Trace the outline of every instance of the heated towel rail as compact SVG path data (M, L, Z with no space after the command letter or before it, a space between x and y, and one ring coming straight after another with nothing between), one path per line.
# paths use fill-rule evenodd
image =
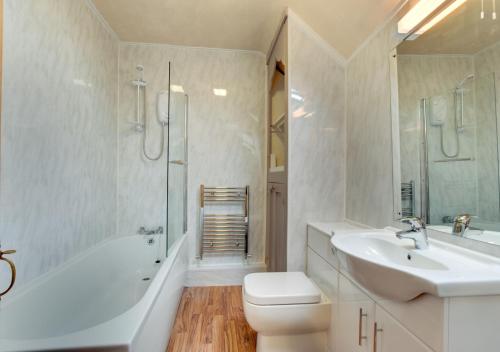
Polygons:
M414 180L406 183L401 183L401 189L402 211L402 217L411 217L415 216L415 185Z
M241 254L248 258L249 210L249 186L243 187L209 187L202 185L200 187L200 235L199 258L202 259L205 254Z

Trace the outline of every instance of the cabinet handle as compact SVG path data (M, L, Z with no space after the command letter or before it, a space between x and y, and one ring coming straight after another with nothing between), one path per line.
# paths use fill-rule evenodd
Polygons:
M367 313L363 313L363 309L361 307L359 310L358 330L358 345L361 346L362 346L362 340L368 339L367 338L367 336L363 336L362 333L362 329L363 317L367 317Z
M375 321L374 325L373 336L373 352L377 352L377 344L378 346L377 340L377 336L379 332L383 332L383 329L379 328L378 329L378 325Z

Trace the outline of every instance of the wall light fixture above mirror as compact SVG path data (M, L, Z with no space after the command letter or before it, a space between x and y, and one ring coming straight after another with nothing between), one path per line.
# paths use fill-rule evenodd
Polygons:
M398 33L403 34L409 34L414 33L417 35L421 35L445 18L468 0L423 0L425 1L420 1L405 14L398 23Z
M392 109L393 113L394 203L394 218L399 219L406 216L420 216L435 230L500 245L500 114L500 19L496 19L495 1L470 0L446 1L421 1L412 9L417 9L418 4L433 3L439 11L431 9L432 17L421 15L426 20L414 20L419 26L408 30L408 36L391 54ZM462 214L469 214L471 218L470 225L464 233L452 229Z

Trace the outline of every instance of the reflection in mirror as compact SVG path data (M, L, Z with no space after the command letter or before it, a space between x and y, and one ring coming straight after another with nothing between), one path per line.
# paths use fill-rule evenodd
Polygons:
M402 186L397 191L400 202L396 202L396 216L420 216L435 229L500 245L500 186L498 112L500 68L500 18L495 20L494 9L489 1L483 8L481 0L468 0L449 15L421 35L414 34L398 46L392 67L397 69L397 83L397 118L394 122L399 124L399 145L400 180L395 181ZM470 214L472 219L466 231L453 230L454 223L459 227L457 215Z
M285 139L286 101L285 76L285 64L281 61L277 61L271 83L270 94L271 106L270 117L271 121L270 122L271 127L270 130L270 149L269 162L270 172L280 172L284 171L285 159Z

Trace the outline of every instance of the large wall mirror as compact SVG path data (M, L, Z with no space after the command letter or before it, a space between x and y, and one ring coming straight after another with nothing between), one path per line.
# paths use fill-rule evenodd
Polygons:
M471 215L469 227L461 236L500 245L500 82L500 12L497 19L494 0L468 0L458 1L457 8L426 31L418 30L403 41L391 55L394 158L395 217L417 216L423 218L430 227L439 231L458 234L452 230L458 215L467 214Z

